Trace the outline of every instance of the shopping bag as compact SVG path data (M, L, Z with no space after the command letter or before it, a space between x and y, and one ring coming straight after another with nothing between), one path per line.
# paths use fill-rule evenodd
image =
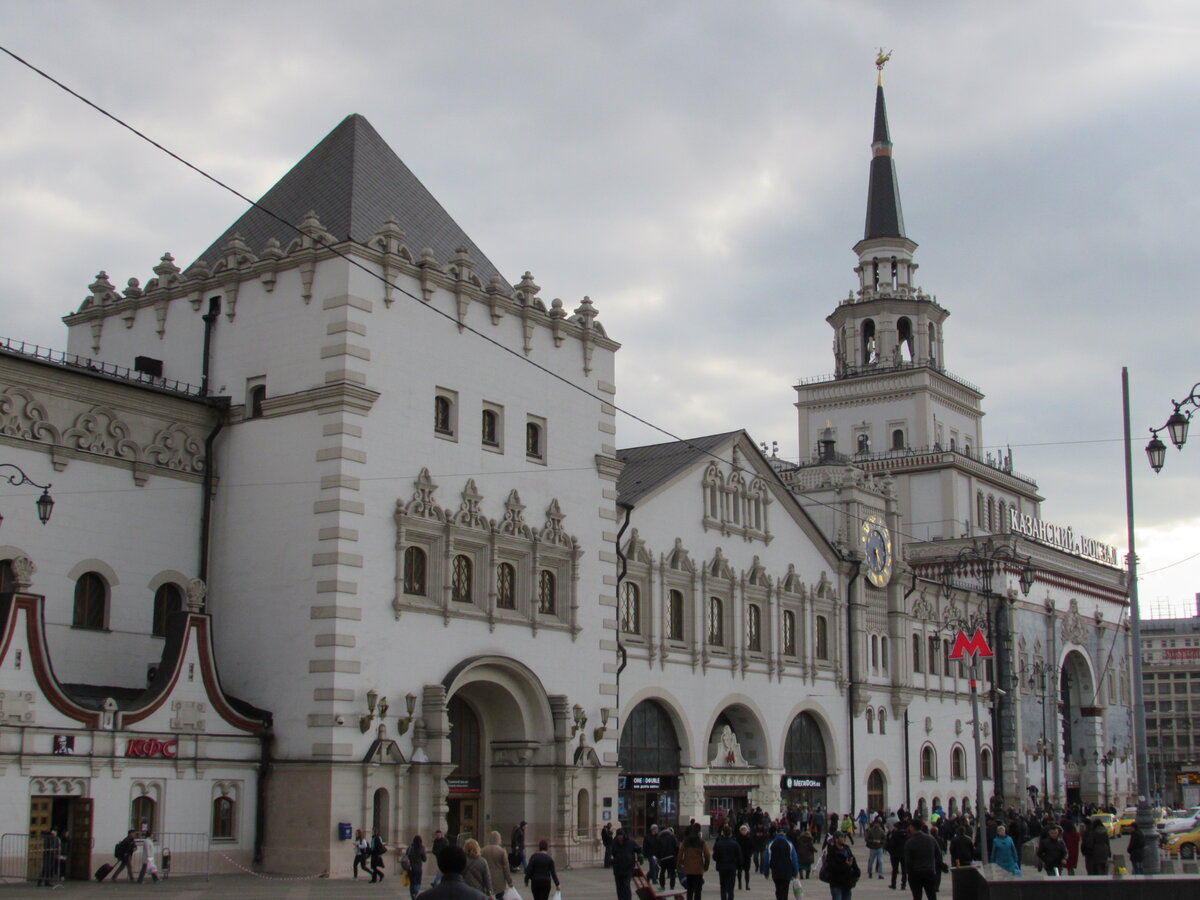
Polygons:
M791 893L794 900L802 900L804 893L804 889L801 881L797 878L793 878L791 882Z
M502 900L521 900L521 896L514 886L509 886L504 892Z
M562 900L561 891L557 889L553 895L552 900Z

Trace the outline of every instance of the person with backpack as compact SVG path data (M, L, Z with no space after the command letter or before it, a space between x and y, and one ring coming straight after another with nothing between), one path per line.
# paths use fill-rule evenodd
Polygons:
M1061 836L1061 827L1056 823L1050 823L1039 839L1036 854L1037 859L1047 876L1054 877L1064 874L1064 870L1068 855L1067 847Z
M700 900L705 874L711 864L711 853L708 846L703 840L700 824L692 822L684 839L677 856L677 863L679 871L686 879L687 900Z
M373 830L370 848L370 861L371 883L381 882L384 878L383 867L383 858L386 852L386 846L380 837L377 830Z
M837 832L827 846L822 866L823 878L830 886L831 900L851 900L852 891L862 873L848 844L846 832Z
M134 830L130 829L125 838L114 847L114 855L118 863L111 875L111 880L116 881L122 870L126 872L131 883L135 880L132 871L132 859L136 849L136 840Z
M798 877L800 870L800 863L794 846L783 831L778 831L762 854L762 872L765 877L770 877L774 884L776 900L788 900L792 878Z

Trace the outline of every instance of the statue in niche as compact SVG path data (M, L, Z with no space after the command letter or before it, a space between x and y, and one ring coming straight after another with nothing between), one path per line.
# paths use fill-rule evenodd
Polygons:
M742 755L739 743L733 729L726 725L721 728L714 755L709 765L714 768L719 767L745 767L749 765Z

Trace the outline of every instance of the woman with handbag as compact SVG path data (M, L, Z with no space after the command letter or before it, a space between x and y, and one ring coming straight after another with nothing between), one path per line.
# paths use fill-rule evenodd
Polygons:
M402 866L408 875L410 896L414 900L421 891L423 868L427 858L427 854L421 836L417 833L412 839L402 860Z
M556 871L555 863L548 851L548 841L543 839L539 841L538 851L529 858L525 870L525 882L531 889L533 900L549 900L551 882L556 890L560 889L560 883Z
M680 872L686 879L687 900L700 900L705 874L711 863L711 853L701 834L701 826L693 823L684 839L677 856L677 865Z
M821 870L821 879L830 885L831 900L851 900L852 890L861 876L861 870L853 854L848 847L845 834L838 832L834 837L825 850L825 860Z
M387 848L377 832L373 830L370 848L370 861L371 883L381 882L384 878L384 874L382 870L384 866L383 858Z

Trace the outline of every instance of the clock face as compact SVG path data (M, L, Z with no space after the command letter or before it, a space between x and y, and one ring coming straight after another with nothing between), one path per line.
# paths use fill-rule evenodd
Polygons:
M860 529L860 545L865 558L866 576L869 582L877 587L885 587L890 580L893 560L890 532L884 520L876 515L870 515L864 520Z

